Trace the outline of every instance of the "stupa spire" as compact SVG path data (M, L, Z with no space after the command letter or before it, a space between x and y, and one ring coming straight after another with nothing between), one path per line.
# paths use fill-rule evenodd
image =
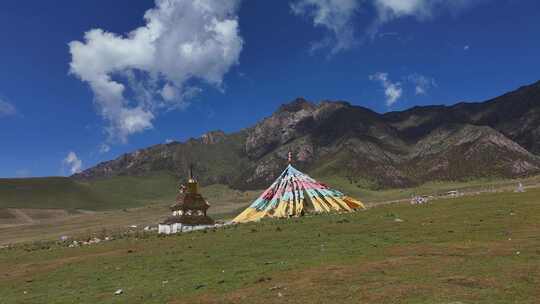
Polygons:
M291 164L292 162L292 153L290 150L288 153L288 164Z

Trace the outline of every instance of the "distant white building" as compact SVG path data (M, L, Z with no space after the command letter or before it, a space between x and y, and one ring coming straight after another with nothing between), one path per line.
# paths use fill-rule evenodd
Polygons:
M208 202L198 192L198 184L193 176L192 169L190 169L190 177L187 186L180 186L178 196L177 194L176 203L171 207L172 215L170 216L158 225L158 234L171 234L193 230L194 227L200 226L208 227L214 225L214 220L207 215L207 210L210 206Z
M449 191L445 194L448 196L451 197L457 197L461 196L460 192L456 190L451 190L453 191Z
M158 225L158 233L161 234L172 234L182 232L182 224L180 223L169 223L163 222Z

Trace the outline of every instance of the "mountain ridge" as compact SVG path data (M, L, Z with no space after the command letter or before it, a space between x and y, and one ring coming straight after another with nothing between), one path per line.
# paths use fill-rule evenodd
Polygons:
M481 103L459 103L449 106L442 105L415 107L403 111L380 114L367 108L350 104L345 101L322 101L316 104L301 97L281 106L273 113L252 126L229 134L219 130L209 132L183 142L156 145L123 155L114 160L103 162L72 177L78 179L93 179L121 175L143 175L156 171L167 170L182 178L192 162L196 167L199 178L203 184L222 183L241 190L265 187L277 175L286 163L288 151L293 152L296 167L320 177L340 176L361 187L386 188L412 186L434 180L461 180L490 177L518 177L540 173L540 81Z

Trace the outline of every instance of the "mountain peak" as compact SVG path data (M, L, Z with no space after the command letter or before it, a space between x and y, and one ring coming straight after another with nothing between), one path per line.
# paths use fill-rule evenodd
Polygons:
M308 101L302 97L299 97L288 103L284 104L280 106L277 112L279 113L284 112L297 112L303 110L311 110L315 109L316 105L312 102Z
M206 133L201 136L202 142L205 144L213 144L218 143L224 141L226 137L226 133L224 131L220 130L214 130Z
M182 176L192 162L197 165L201 184L221 183L240 189L250 189L266 186L282 169L286 162L288 152L292 152L297 165L306 170L328 178L346 178L351 184L366 185L373 188L414 186L428 181L443 180L457 180L486 177L518 177L540 173L540 93L539 82L527 87L483 103L465 103L453 106L438 106L416 107L405 111L380 114L368 109L340 101L321 101L316 104L299 97L283 105L273 114L251 127L236 133L226 134L222 131L211 131L196 139L172 145L158 145L125 155L87 170L75 176L84 179L107 177L118 175L142 175L154 172L169 171L178 176Z

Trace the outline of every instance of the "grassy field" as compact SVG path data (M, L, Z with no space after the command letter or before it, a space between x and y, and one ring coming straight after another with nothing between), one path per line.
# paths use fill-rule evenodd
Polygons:
M167 208L174 200L177 182L174 177L166 173L159 173L150 176L142 177L119 177L85 183L64 178L49 178L0 180L0 245L39 240L54 240L64 235L73 236L91 233L105 229L113 231L123 230L132 225L142 226L155 225L170 213ZM415 188L372 191L359 188L343 179L324 178L320 179L333 187L360 199L371 206L396 200L406 200L415 194L431 194L436 195L451 190L458 190L466 192L511 190L516 188L517 180L479 180L462 183L441 182L428 184ZM237 214L259 195L260 191L241 191L233 190L224 185L210 185L202 188L202 193L212 205L209 211L214 218L231 218ZM539 185L540 176L521 180L526 185Z
M85 182L62 177L15 179L0 179L0 210L7 208L29 209L59 209L74 210L79 209L97 211L101 211L130 208L169 203L175 199L178 183L178 179L166 172L159 172L146 176L120 176L107 179ZM491 189L515 189L517 180L477 180L466 182L435 182L412 188L375 191L360 188L344 179L332 177L324 177L320 180L341 191L368 203L374 203L409 198L413 195L443 193L450 190L457 190L470 191ZM213 185L203 188L203 194L212 202L221 205L223 201L234 201L246 204L261 191L254 191L242 192L231 189L223 185ZM525 185L532 184L540 184L540 176L521 180ZM10 215L2 210L0 217Z
M464 193L489 192L494 191L512 191L516 189L518 182L522 182L525 187L530 186L536 186L540 184L540 176L534 176L519 180L513 179L478 179L469 181L457 182L430 182L417 187L381 190L377 191L360 188L346 180L341 178L329 177L321 179L336 189L362 200L370 205L374 205L382 202L386 202L398 200L406 200L416 195L442 195L451 190L457 190Z
M107 210L137 207L172 200L175 196L178 182L173 176L166 173L155 173L150 176L140 177L123 176L89 182L84 182L62 177L15 179L0 179L0 208L21 208L50 209L54 208L63 209Z
M537 303L540 296L540 189L530 189L525 193L505 192L438 200L428 205L389 204L352 214L313 216L287 220L271 220L210 231L163 237L152 234L143 234L87 247L67 248L51 244L28 244L0 251L0 303L394 303ZM115 297L114 292L121 288L125 292Z
M170 214L169 207L174 200L174 196L160 200L150 200L146 206L141 207L93 212L87 212L72 210L68 213L65 209L0 209L0 245L41 240L56 240L61 236L66 235L71 236L86 235L106 229L110 231L122 231L133 224L139 227L154 226ZM241 192L232 190L224 185L214 185L202 188L205 197L212 205L208 213L215 218L229 218L236 214L258 195L258 191Z

